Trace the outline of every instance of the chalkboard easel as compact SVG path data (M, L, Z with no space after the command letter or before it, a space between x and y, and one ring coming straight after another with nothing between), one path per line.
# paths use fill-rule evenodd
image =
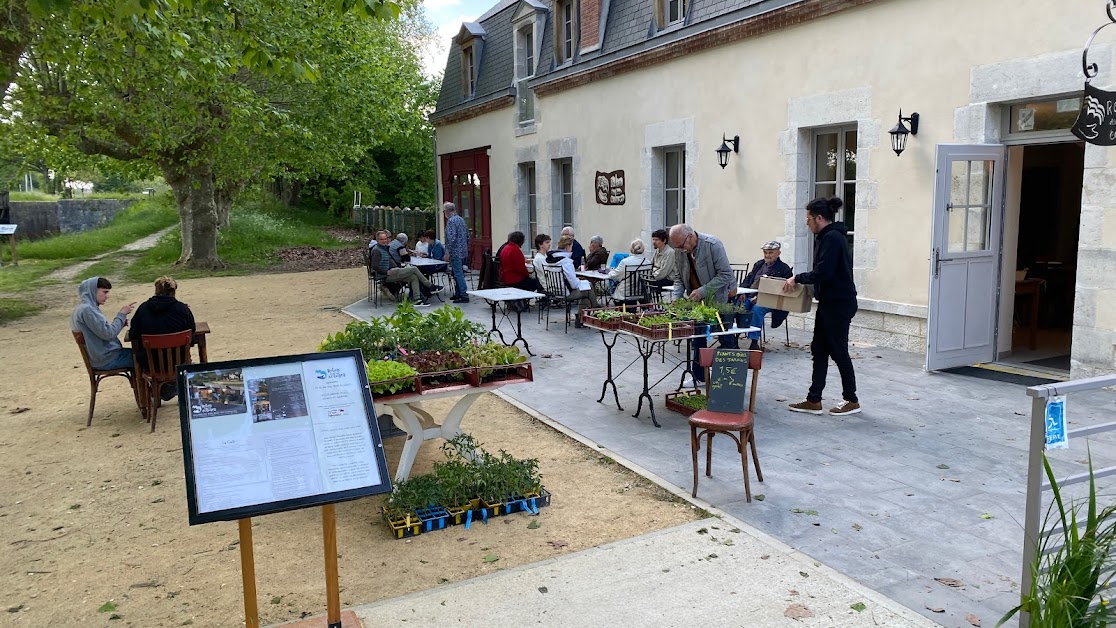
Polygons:
M709 377L710 386L707 409L711 411L739 414L744 412L749 406L748 374L751 351L735 349L716 349Z

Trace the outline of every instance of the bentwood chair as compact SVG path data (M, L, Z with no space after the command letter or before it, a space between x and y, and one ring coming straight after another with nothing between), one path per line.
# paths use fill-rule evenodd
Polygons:
M748 448L751 448L752 461L755 468L758 481L763 482L762 472L760 468L754 433L754 416L759 372L762 366L763 353L759 351L749 351L748 359L751 381L751 387L748 409L739 414L713 411L705 409L697 411L689 417L689 423L691 435L691 448L694 478L693 497L697 497L698 479L698 454L702 437L706 436L706 476L711 478L712 439L717 434L724 434L733 439L741 456L744 483L747 502L751 501L748 465ZM715 348L704 348L699 350L698 365L706 370L706 397L709 397L711 376L710 371L713 364L715 352Z
M155 430L158 409L161 401L160 393L162 384L175 383L177 379L177 365L191 364L191 354L190 350L193 332L189 329L178 333L150 335L143 334L142 343L147 359L147 365L142 374L147 394L147 412L151 433ZM178 392L184 395L184 390Z
M127 379L132 389L139 407L143 408L143 403L140 399L137 388L135 371L131 368L103 370L92 367L87 350L83 333L79 331L73 331L73 336L78 346L90 383L90 400L86 428L91 425L95 406L96 396L98 392L100 382L107 378L117 376Z

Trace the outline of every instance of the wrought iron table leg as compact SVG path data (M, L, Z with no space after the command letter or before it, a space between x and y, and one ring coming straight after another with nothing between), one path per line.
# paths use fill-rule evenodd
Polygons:
M654 343L646 341L639 341L638 348L642 359L643 373L643 388L639 396L638 401L637 410L633 417L638 418L641 412L643 400L646 397L652 421L655 427L661 427L656 418L655 413L653 400L649 393L649 373L648 368L649 360L654 351Z
M618 399L618 394L613 372L612 351L619 338L619 334L614 334L613 344L609 344L606 338L605 331L601 329L602 343L606 346L607 358L607 377L602 386L602 393L597 403L602 403L607 393L607 388L610 383L613 389L614 397L618 410L623 411Z
M516 342L522 341L526 352L533 357L534 355L530 350L527 340L522 335L521 317L522 313L521 308L516 308L517 317L516 326L516 337L509 346L514 346Z
M490 304L491 309L492 327L487 336L490 342L493 333L496 333L499 337L501 342L507 346L508 344L505 339L497 324L496 317L496 313L499 302L491 301Z

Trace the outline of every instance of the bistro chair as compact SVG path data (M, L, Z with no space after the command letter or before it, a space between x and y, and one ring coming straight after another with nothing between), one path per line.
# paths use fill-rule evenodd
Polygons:
M729 264L734 273L737 285L741 286L747 277L750 267L750 263L745 263L741 264Z
M540 317L546 309L546 329L549 329L550 317L549 313L550 309L557 307L563 308L565 312L565 333L568 333L570 321L570 311L573 300L569 298L569 290L564 273L559 265L543 265L543 289L546 296L540 303Z
M751 381L751 387L748 409L739 414L735 413L717 412L704 409L693 413L689 418L691 437L691 448L694 478L693 497L697 497L698 479L698 454L702 437L706 435L706 476L711 478L712 438L717 434L725 434L735 441L742 463L746 499L750 504L751 498L748 467L748 447L751 448L752 461L755 468L758 481L763 482L754 435L754 416L759 372L762 366L763 353L759 351L749 351L748 359ZM715 348L703 348L698 351L698 365L706 370L706 396L708 400L710 389L710 370L713 364L715 352Z
M400 295L406 288L404 284L397 282L389 282L385 279L381 279L373 268L371 258L371 249L366 247L363 253L363 257L365 264L368 278L369 292L368 300L373 303L374 307L380 307L382 302L381 298L384 291L388 292L394 300L399 301Z
M621 289L624 299L615 302L618 304L629 305L636 304L644 304L652 302L652 292L650 284L652 270L650 264L645 264L625 266L621 282Z
M163 384L177 382L177 365L191 364L191 354L190 350L193 332L189 329L181 332L168 334L142 335L142 342L147 358L147 366L142 375L147 395L147 412L151 433L155 430L158 408L161 403L160 391ZM185 394L185 390L178 393Z
M86 347L83 333L79 331L72 331L73 335L78 347L89 378L90 386L90 401L86 427L91 426L99 385L102 380L111 377L118 376L126 378L133 390L138 406L143 407L137 389L134 369L130 368L103 370L92 367Z

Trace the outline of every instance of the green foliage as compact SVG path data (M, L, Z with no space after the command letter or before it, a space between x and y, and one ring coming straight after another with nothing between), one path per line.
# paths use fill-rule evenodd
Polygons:
M707 408L708 398L703 394L695 394L691 395L680 395L673 398L673 401L678 404L695 410L701 410Z
M1034 554L1030 559L1032 582L1029 590L1023 593L1021 604L1007 613L996 625L1001 626L1021 611L1030 613L1030 625L1035 628L1100 628L1112 625L1116 619L1116 613L1105 595L1108 583L1116 574L1116 563L1111 556L1116 544L1116 502L1099 508L1091 456L1090 452L1089 459L1089 493L1086 499L1066 502L1045 454L1043 459L1044 467L1054 498L1046 516ZM1064 531L1063 545L1055 551L1054 546L1059 538L1055 525Z
M400 513L413 512L420 509L445 503L446 492L436 476L431 474L422 474L395 484L392 492L387 499L386 506L389 512Z
M328 336L319 347L319 351L328 351L352 349L361 349L365 360L380 360L394 350L397 344L393 330L380 318L375 318L368 322L360 321L354 321L347 324L343 331Z
M462 310L447 304L425 315L417 310L410 302L404 301L397 306L393 314L385 318L386 322L394 328L398 345L409 351L442 351L459 349L479 340L487 334L484 326L466 319Z
M591 315L598 320L605 321L616 319L624 315L624 313L620 311L610 310L599 310Z
M124 245L174 224L178 220L170 198L162 197L137 202L117 214L109 224L103 227L79 233L61 235L36 241L20 242L18 249L19 259L85 259L115 250Z
M414 369L404 363L386 360L370 360L367 365L367 374L372 394L390 395L413 387L414 383L413 378L417 373Z

